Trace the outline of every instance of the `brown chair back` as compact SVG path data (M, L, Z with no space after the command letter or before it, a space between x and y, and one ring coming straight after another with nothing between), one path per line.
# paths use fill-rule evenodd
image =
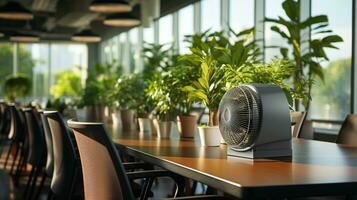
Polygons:
M118 199L133 200L134 196L123 166L117 151L109 137L102 123L88 123L76 122L71 120L67 122L69 126L73 130L79 150L82 167L85 199L89 200L104 199Z
M352 114L348 114L350 115L347 115L341 127L338 135L336 141L336 143L343 144L347 144L357 146L357 115Z
M306 112L291 112L291 120L294 125L292 127L292 136L296 138L300 138L299 137L301 130L303 124L306 118Z
M45 120L47 120L49 126L49 130L52 135L53 153L54 163L53 174L51 182L51 191L57 195L61 195L61 199L70 199L75 192L75 188L79 186L76 183L77 177L81 176L79 161L74 142L71 138L71 133L63 120L61 115L56 111L45 111L44 114Z

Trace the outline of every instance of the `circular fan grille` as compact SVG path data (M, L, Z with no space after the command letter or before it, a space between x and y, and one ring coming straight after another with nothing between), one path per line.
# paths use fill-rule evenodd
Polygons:
M261 103L259 97L257 93L253 87L248 85L242 85L233 88L226 92L221 101L219 107L219 125L220 131L227 144L234 146L236 150L246 150L252 146L259 132L260 125L261 121Z

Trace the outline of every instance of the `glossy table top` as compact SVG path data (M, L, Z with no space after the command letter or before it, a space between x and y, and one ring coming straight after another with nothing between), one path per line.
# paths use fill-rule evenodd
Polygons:
M197 139L180 139L175 133L171 139L161 139L141 133L131 133L125 134L112 129L111 133L114 142L122 147L129 154L143 160L175 172L184 176L192 178L235 196L243 198L250 198L262 196L297 196L357 193L357 152L357 148L331 143L300 139L293 139L293 156L289 157L272 159L260 159L254 160L243 158L227 156L226 151L227 145L222 145L219 147L202 147Z

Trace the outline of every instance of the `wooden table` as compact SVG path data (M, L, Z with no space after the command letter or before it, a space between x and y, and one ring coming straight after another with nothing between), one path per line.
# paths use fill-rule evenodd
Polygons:
M226 150L226 144L219 147L201 147L198 140L190 139L181 139L176 135L169 139L160 139L149 136L144 136L138 133L123 134L118 131L112 131L112 140L130 155L179 174L201 182L218 189L224 192L243 199L250 199L266 197L291 197L321 195L334 195L357 194L357 148L331 143L299 139L293 139L293 158L265 159L253 160L235 157L227 157Z

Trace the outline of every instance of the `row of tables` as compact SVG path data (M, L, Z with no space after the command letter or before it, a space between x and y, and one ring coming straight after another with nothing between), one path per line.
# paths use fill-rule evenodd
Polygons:
M236 197L244 199L257 199L269 197L273 198L327 195L342 195L357 194L357 148L349 146L311 140L297 139L293 139L292 143L293 151L293 156L289 157L269 159L258 159L254 160L243 158L227 156L226 152L227 146L222 144L218 147L202 147L197 139L192 139L180 138L177 133L173 133L170 139L161 139L147 134L134 132L130 133L124 133L117 129L110 128L111 137L118 146L128 154L144 161L161 167L174 172L183 176L191 178Z

